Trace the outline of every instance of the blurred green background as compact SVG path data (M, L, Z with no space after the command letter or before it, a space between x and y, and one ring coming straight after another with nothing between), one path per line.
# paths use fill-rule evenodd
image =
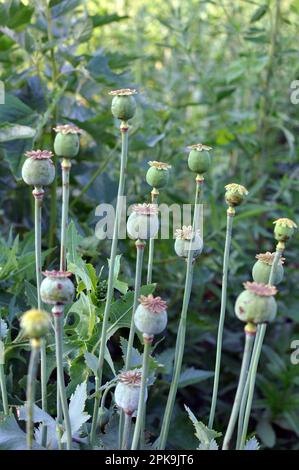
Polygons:
M131 124L130 147L126 191L130 203L150 200L150 190L145 181L148 160L160 160L172 165L171 182L159 198L164 203L188 203L193 201L194 176L188 171L186 145L201 142L212 146L212 169L205 182L204 253L197 262L190 306L184 368L185 375L180 387L169 440L171 447L188 449L196 446L192 425L182 407L185 402L199 419L207 422L213 381L204 371L213 371L216 335L220 305L222 260L225 236L226 208L223 197L225 184L236 181L249 189L248 201L236 211L230 267L227 318L225 328L221 381L215 428L223 432L227 424L237 383L243 344L243 325L234 317L233 306L243 282L250 279L256 253L275 250L272 221L279 217L289 217L298 223L299 183L298 147L299 105L291 102L292 82L299 78L298 54L299 0L239 1L220 0L210 1L189 0L161 2L157 0L98 1L70 0L32 1L7 0L0 2L0 70L5 89L5 104L0 105L0 158L1 202L0 301L2 318L6 318L12 328L7 347L10 397L18 405L24 397L26 366L20 347L11 342L17 336L19 314L31 304L34 281L33 204L31 192L19 178L25 151L34 148L52 148L54 124L72 122L84 130L79 157L73 166L71 177L71 218L82 239L78 241L80 255L99 272L104 267L96 292L96 305L105 286L110 243L97 240L93 233L96 225L95 207L102 202L115 202L119 168L119 133L110 111L109 90L125 87L137 88L138 111ZM250 430L255 431L264 448L297 449L299 432L299 367L290 363L291 341L299 337L298 236L287 246L285 267L286 275L278 293L279 314L274 324L269 327L260 364ZM156 349L163 364L150 396L148 428L155 435L167 396L184 283L184 262L175 256L172 239L156 242L154 276L158 293L168 300L170 320L165 339ZM57 266L61 193L59 166L56 185L46 192L43 226L48 268ZM87 373L82 348L94 345L99 331L96 327L84 335L80 330L73 331L73 350L69 350L70 390ZM119 278L133 287L135 251L132 241L120 241L119 251L123 253ZM118 333L111 340L110 351L118 370L121 366ZM49 388L54 395L54 378Z

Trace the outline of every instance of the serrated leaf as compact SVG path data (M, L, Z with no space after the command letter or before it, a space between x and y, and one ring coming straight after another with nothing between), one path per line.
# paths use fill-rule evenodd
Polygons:
M199 441L201 445L205 446L206 450L210 447L210 442L216 438L221 436L223 434L218 432L217 432L212 429L210 429L205 425L202 422L198 421L192 411L185 405L184 404L185 409L188 413L189 417L193 424L195 429L195 435Z
M70 399L69 408L69 413L71 425L72 435L74 436L75 434L81 427L90 417L87 412L84 411L86 399L87 399L87 383L83 382L77 386L75 391L72 395ZM66 442L66 433L64 433L62 438L62 442Z
M197 369L193 368L195 367L190 367L181 373L178 386L180 388L182 388L192 384L195 384L213 377L214 373L214 372Z
M27 450L26 434L20 429L14 416L5 416L1 415L0 418L0 450ZM33 445L33 449L38 450L44 450L38 443L34 442Z
M92 371L94 374L95 375L97 374L98 364L98 358L93 354L87 351L84 352L84 357L87 365Z
M199 445L197 450L217 450L220 448L215 440L216 439L212 439L209 443L210 444L201 444Z
M256 438L254 437L253 437L247 441L245 445L243 450L247 450L245 451L252 450L258 450L260 449L260 445Z

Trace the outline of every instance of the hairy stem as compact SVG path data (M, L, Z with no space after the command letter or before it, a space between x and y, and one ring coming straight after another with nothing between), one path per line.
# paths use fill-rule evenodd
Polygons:
M142 375L141 386L138 405L137 416L134 431L133 439L132 443L131 450L137 450L140 437L140 434L142 430L143 418L146 414L146 400L147 384L148 374L149 360L152 338L144 337L144 349L143 356Z
M128 148L128 124L121 122L121 128L122 142L120 175L117 199L113 237L111 247L109 270L107 291L107 295L104 313L102 325L100 348L98 362L98 368L95 383L96 395L94 403L90 442L93 447L95 439L99 408L101 396L99 389L101 387L105 352L107 337L107 330L111 304L113 296L114 286L114 277L115 261L117 252L119 224L120 223L122 204L122 198L124 194L125 176L127 164Z
M192 286L194 264L193 255L190 243L190 249L188 254L183 302L179 327L175 353L175 358L174 371L163 419L159 440L158 450L164 450L166 445L169 429L171 419L176 396L181 370L184 352L186 331L187 315ZM201 181L196 178L195 209L193 220L193 232L198 229L198 210L202 179Z
M230 445L235 426L237 420L241 402L247 376L248 372L248 368L250 361L254 340L255 334L249 333L245 331L245 343L243 356L241 368L238 385L231 414L228 425L227 430L225 435L222 450L228 450Z
M31 352L29 366L28 370L27 387L26 397L27 401L27 419L26 424L27 446L28 450L31 450L33 445L33 427L34 429L33 420L33 411L35 399L35 386L36 380L39 355L40 344L38 340L31 340Z
M67 450L71 450L72 446L72 433L67 400L65 388L64 374L63 365L63 308L60 306L55 306L52 310L54 317L55 336L56 354L57 375L58 387L64 418L64 424L66 433L67 441L66 446Z
M232 236L232 232L233 220L235 214L235 210L231 207L227 211L227 225L223 265L222 289L221 298L221 303L219 323L218 327L217 344L214 379L212 399L209 421L208 428L213 429L216 408L218 393L220 373L221 363L222 348L223 338L223 334L226 310L227 296L227 283L228 279L229 259Z

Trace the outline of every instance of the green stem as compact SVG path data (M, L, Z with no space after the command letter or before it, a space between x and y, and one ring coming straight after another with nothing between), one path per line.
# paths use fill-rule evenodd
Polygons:
M98 368L95 383L96 392L101 387L105 352L107 337L107 332L110 310L114 289L114 275L115 261L117 252L119 223L120 223L122 204L122 198L124 194L125 176L127 164L128 148L128 126L121 122L122 147L121 154L121 162L120 175L117 199L113 237L111 247L109 270L107 291L107 295L104 313L102 325L100 348L98 362ZM90 439L91 446L93 446L95 440L100 400L101 395L99 391L95 398Z
M250 361L253 346L255 334L249 333L245 331L245 343L243 356L241 368L238 385L231 414L229 422L225 436L222 449L224 450L228 450L230 445L231 439L233 434L239 411L248 372L248 369Z
M34 187L33 194L35 202L35 252L36 274L37 298L38 309L42 309L42 305L40 292L42 261L42 211L44 192L43 188L39 187ZM47 387L46 364L46 344L43 339L40 346L41 362L41 386L42 408L43 412L47 412ZM43 447L46 447L47 441L47 428L44 424L42 427L42 436L41 443Z
M132 419L131 415L126 413L125 416L124 423L123 438L121 448L123 450L127 450L128 448L130 438Z
M62 206L61 229L61 236L60 259L60 271L66 271L66 264L67 266L66 257L66 242L68 223L69 198L69 187L71 164L71 160L63 158L61 163L62 175Z
M154 250L155 238L150 238L149 243L148 268L147 266L147 284L151 284L152 282L153 258L154 260ZM153 204L157 204L158 202L158 198L159 192L154 187L151 193L151 194L152 205Z
M28 370L27 387L26 400L27 398L27 419L26 426L27 442L27 446L28 450L31 450L33 445L33 431L34 427L33 420L33 413L35 398L35 387L37 372L38 363L39 355L39 340L32 340L31 347L31 352L29 366Z
M217 344L214 379L212 399L209 421L208 428L213 429L216 408L218 393L220 373L221 363L222 348L223 338L223 334L226 310L227 298L227 283L228 279L229 259L232 236L232 232L233 220L235 213L234 209L230 207L227 211L227 225L223 265L222 287L220 316L219 320L217 340Z
M125 362L125 371L129 370L131 365L131 358L133 345L135 334L135 329L134 316L136 309L138 305L138 300L140 295L140 291L142 275L142 267L145 244L145 241L137 240L135 244L137 252L136 263L135 278L134 295L131 320L128 342L127 346L127 350ZM120 411L119 432L119 439L121 443L122 441L124 421L124 414L123 410Z
M136 423L135 424L133 439L132 443L131 450L137 450L141 432L142 428L143 416L145 416L146 404L147 382L148 376L149 360L151 344L153 338L149 338L144 335L144 351L143 355L142 376L141 385L138 406Z
M56 354L57 376L59 393L64 417L64 424L66 432L67 440L67 444L66 446L67 450L71 450L72 444L72 433L67 400L65 388L64 376L63 363L63 307L56 305L52 310L54 317L55 336Z
M188 254L183 302L179 327L176 348L175 356L174 373L172 379L162 424L159 440L158 450L164 450L166 445L169 429L171 419L174 405L180 377L185 345L186 327L188 309L192 286L194 264L193 255L193 251L190 249ZM193 232L198 229L198 212L199 200L201 189L201 180L196 179L195 210L193 221Z
M9 409L7 392L6 385L6 379L4 369L4 365L1 361L0 363L0 384L1 390L2 402L3 410L5 415L9 415Z
M254 350L251 361L249 372L249 379L248 394L244 417L241 436L239 446L242 450L245 444L251 411L254 392L257 370L262 348L264 337L266 332L267 324L263 323L258 325L257 335L256 337ZM276 270L283 252L283 248L278 245L276 251L274 259L271 268L268 284L273 286L274 282L274 278Z

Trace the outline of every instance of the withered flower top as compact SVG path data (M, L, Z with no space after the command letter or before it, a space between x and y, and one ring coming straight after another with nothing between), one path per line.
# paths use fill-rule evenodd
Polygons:
M290 219L286 218L280 218L276 220L272 223L274 224L281 227L296 228L297 228L297 226L295 222Z
M212 147L208 146L204 144L198 143L199 144L194 144L187 147L187 148L191 150L204 151L208 151L212 150Z
M153 161L149 161L148 164L150 167L154 167L158 169L159 170L166 170L172 168L172 166L168 164L163 162Z
M244 196L248 194L248 190L243 186L239 184L233 183L226 185L225 188L226 191L230 191L230 192L239 194L244 195Z
M139 299L140 304L142 304L145 308L149 310L153 313L157 313L158 314L165 311L167 308L167 303L160 297L155 297L151 294L147 296L145 296L141 295Z
M250 291L260 296L272 296L276 295L277 291L276 287L265 284L254 282L248 282L250 281L243 283L245 289Z
M82 130L78 127L73 124L66 124L62 125L58 125L52 129L56 132L64 135L69 134L81 134L82 132Z
M274 253L269 252L258 254L257 254L255 258L269 265L272 265L275 257L275 251ZM284 264L285 259L284 257L280 257L279 262L279 264Z
M53 271L43 271L42 274L47 277L54 278L66 278L71 276L72 274L71 272L65 271L51 270Z
M126 372L121 372L118 377L119 382L131 386L138 386L138 388L141 384L142 377L142 373L140 369L133 369L135 370L124 371Z
M182 228L180 229L176 229L175 236L175 238L180 239L189 240L193 239L193 238L195 234L191 225L189 226L182 226ZM198 234L200 233L198 229L196 232Z
M48 159L52 158L54 155L51 151L45 150L31 150L33 151L29 151L25 152L25 156L28 158L37 159L37 160Z
M109 92L109 95L116 96L130 96L134 95L138 93L136 89L130 89L129 88L125 89L113 90Z
M134 204L132 207L132 211L139 214L144 215L154 215L158 213L158 208L157 204L150 204L144 203L142 204Z

